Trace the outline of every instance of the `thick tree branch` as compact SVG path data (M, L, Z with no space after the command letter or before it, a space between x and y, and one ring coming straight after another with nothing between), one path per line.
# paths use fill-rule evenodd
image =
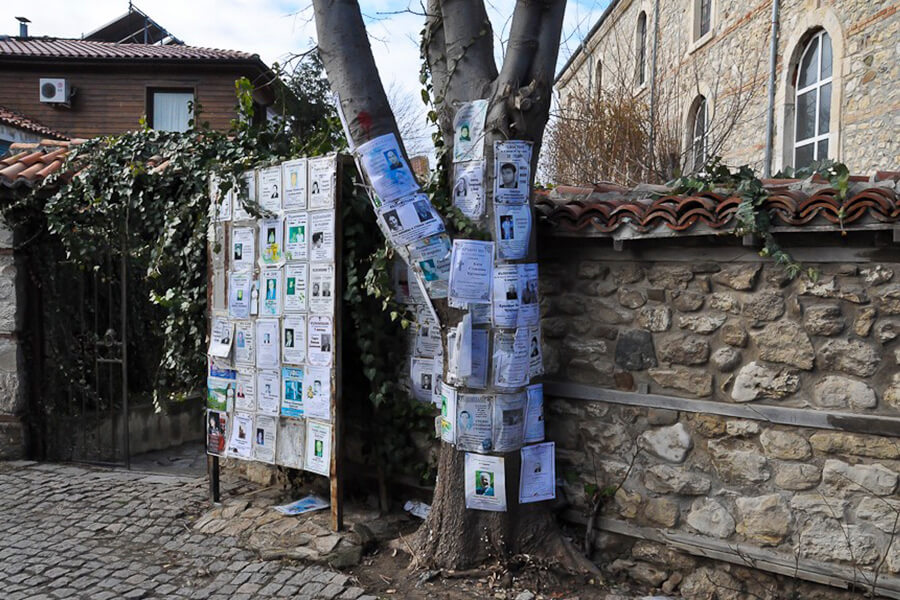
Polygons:
M431 82L433 87L432 98L437 99L444 95L448 85L448 77L447 54L443 20L440 0L428 0L426 24L421 49L423 59L427 62L431 77ZM452 129L452 113L438 109L439 125L447 138L451 140L452 136L446 136L446 132Z
M441 13L443 17L449 79L444 100L452 107L459 103L487 97L491 85L498 75L493 52L493 31L482 0L441 0Z

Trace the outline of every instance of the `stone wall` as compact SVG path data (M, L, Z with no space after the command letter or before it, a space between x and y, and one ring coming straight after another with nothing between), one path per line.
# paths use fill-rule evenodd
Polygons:
M658 560L662 546L634 540L651 531L685 536L703 545L728 549L740 544L750 552L773 552L791 566L795 558L830 569L878 569L884 578L900 575L900 539L898 480L900 473L900 439L869 432L900 432L900 259L896 252L820 249L837 262L818 263L819 280L789 280L778 266L738 247L676 245L645 251L637 241L631 252L616 252L599 239L570 242L557 238L543 242L541 272L548 438L555 440L564 496L579 509L587 509L585 485L619 486L603 513L621 532L634 534L625 546L613 544L603 556L642 581L661 584L677 574L669 590L679 586L686 597L708 598L708 574L696 559ZM568 394L574 382L591 386ZM584 398L583 389L595 390L594 399ZM719 578L737 577L718 568Z
M23 355L19 337L22 330L23 308L17 300L22 296L17 279L17 270L13 253L13 235L7 227L0 222L0 459L15 459L24 457L26 444L25 426L21 420L25 412L26 394L23 374Z

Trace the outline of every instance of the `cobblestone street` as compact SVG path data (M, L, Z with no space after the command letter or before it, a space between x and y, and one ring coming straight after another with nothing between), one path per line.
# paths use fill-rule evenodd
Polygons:
M5 600L69 598L87 599L152 598L233 599L281 598L374 600L343 574L322 567L277 560L265 561L250 551L237 547L237 538L193 532L189 523L206 508L206 479L44 463L20 462L0 462L0 594Z

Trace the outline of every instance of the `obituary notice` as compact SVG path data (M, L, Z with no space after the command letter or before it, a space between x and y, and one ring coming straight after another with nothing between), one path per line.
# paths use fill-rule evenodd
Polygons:
M499 257L508 260L526 259L531 234L532 220L532 210L529 204L516 205L512 204L495 204L494 209L495 231L495 238L497 242L497 253Z
M300 210L305 210L307 207L307 159L303 158L286 162L281 165L284 190L283 207L285 211Z
M415 193L419 190L419 185L404 158L396 137L392 132L373 139L359 146L357 150L363 168L376 194L386 203Z
M259 170L259 202L262 209L270 213L276 214L281 212L282 208L282 170L281 166L274 166Z
M240 413L235 413L232 417L232 424L227 451L227 456L243 459L248 459L252 458L252 447L253 415Z
M525 417L525 435L524 439L525 443L529 443L540 442L544 440L545 434L543 403L543 387L541 383L528 386L526 391L527 395Z
M329 477L330 469L331 445L331 425L327 423L322 423L307 418L306 444L305 455L305 470Z
M307 297L308 263L287 263L284 268L285 283L284 292L284 311L288 313L295 312L307 312Z
M494 145L495 176L493 193L494 192L494 204L527 204L530 196L530 177L532 146L532 142L514 140L496 141Z
M233 271L248 271L253 269L255 264L255 230L251 227L234 227L232 231L231 248L231 263Z
M235 363L240 366L247 366L254 367L256 358L254 340L254 324L249 321L238 321L235 326L234 359Z
M409 247L412 265L418 272L423 280L429 297L435 299L446 298L449 277L451 253L451 244L448 236L443 234L436 236L431 236L413 243Z
M484 128L488 105L488 99L480 99L469 102L462 103L455 114L453 123L454 133L453 145L454 151L454 162L472 161L482 159L484 151Z
M306 417L327 421L331 421L331 370L327 367L307 367L304 383L304 402L306 406Z
M492 320L495 327L515 328L518 320L519 304L519 265L513 264L502 264L494 267L493 274L493 287Z
M305 417L303 390L304 378L304 372L303 368L297 367L283 367L281 374L281 390L280 413L282 416L293 417Z
M314 264L310 264L309 273L309 285L310 293L308 298L309 310L316 313L329 314L333 313L335 300L334 295L334 291L335 273L333 264Z
M313 212L309 214L310 245L309 254L309 260L312 262L333 262L335 254L334 212L330 211L323 212Z
M526 394L523 392L514 394L499 394L495 397L494 406L494 451L499 452L509 452L522 448L524 437L525 415Z
M505 512L507 508L505 481L504 458L477 454L466 452L465 457L465 490L466 508L491 511Z
M308 260L308 239L307 235L308 227L308 213L304 212L287 214L285 218L285 225L287 234L287 238L285 244L285 254L287 261Z
M470 162L458 163L454 165L454 184L452 194L452 202L463 214L472 219L478 220L484 215L485 205L484 176L485 160L476 160Z
M319 366L331 366L332 362L333 344L333 330L331 317L320 315L310 315L308 320L307 351L307 361L310 365Z
M442 220L432 206L427 195L423 194L418 194L405 197L398 201L384 204L378 212L379 217L385 226L391 241L395 246L404 246L434 235L444 232L444 226Z
M334 192L336 176L336 159L333 155L308 160L309 177L308 182L309 186L308 205L310 210L319 209L331 209L334 205Z
M246 318L250 316L251 310L251 291L253 279L251 273L247 272L236 273L232 272L229 276L228 311L230 316L234 318Z
M510 388L523 387L528 383L529 363L529 330L520 327L515 332L495 331L493 343L493 386L500 388Z
M493 440L493 396L478 394L457 394L457 423L456 444L458 450L481 453L488 453L494 451Z
M470 240L453 240L449 283L449 298L451 306L464 307L469 304L491 304L492 276L494 252L494 243L490 242Z
M278 415L280 411L280 376L278 371L259 371L257 375L257 412L272 415Z
M546 443L523 447L520 452L521 462L519 502L524 503L536 502L555 499L556 495L555 480L555 442Z
M276 450L277 418L271 416L257 415L255 421L255 429L253 443L253 459L259 461L271 464L275 463Z
M256 340L257 352L256 363L258 368L268 368L275 369L280 366L279 353L279 323L277 319L260 319L256 321Z

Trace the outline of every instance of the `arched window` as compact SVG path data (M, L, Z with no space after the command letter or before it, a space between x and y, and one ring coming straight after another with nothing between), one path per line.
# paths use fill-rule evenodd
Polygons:
M646 49L647 17L646 12L642 11L638 17L637 30L636 59L637 57L637 80L639 85L643 85L645 82L646 58Z
M801 168L828 157L829 153L832 86L832 52L831 39L826 31L821 30L810 39L802 53L797 72L795 105L794 168Z
M690 121L690 154L690 164L694 172L701 170L707 162L708 156L707 136L708 132L708 117L707 102L705 97L701 95L695 100L694 107Z

